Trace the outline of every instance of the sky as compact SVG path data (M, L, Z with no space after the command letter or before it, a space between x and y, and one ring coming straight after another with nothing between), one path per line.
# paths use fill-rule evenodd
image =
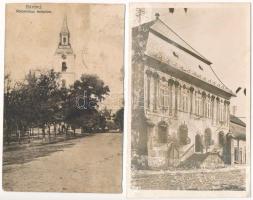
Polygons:
M84 4L8 4L6 10L6 27L5 50L5 73L10 73L12 79L17 80L23 79L25 74L31 69L37 69L39 68L48 69L52 68L54 54L59 41L59 35L65 14L67 16L68 26L70 33L70 40L73 50L76 55L76 66L78 75L85 73L98 75L109 87L111 95L104 104L113 104L109 98L119 99L122 104L123 92L123 77L124 53L123 49L124 45L124 8L122 5ZM16 10L35 10L33 9L27 9L25 5L42 5L40 10L52 12L50 13L24 13L16 12Z
M136 16L136 8L145 8L145 13L141 19L141 23L156 19L155 18L155 13L160 13L160 19L163 21L178 34L205 57L213 63L212 67L224 84L235 93L235 92L238 87L247 88L247 96L244 95L242 90L236 95L238 96L231 99L231 112L232 110L232 106L236 105L237 107L236 115L239 117L245 117L250 111L249 107L250 77L250 3L230 3L210 4L206 3L198 4L184 4L136 4L131 6L131 25L134 26L138 25L138 19ZM175 8L174 13L170 13L168 8ZM183 8L188 8L187 13L186 14Z

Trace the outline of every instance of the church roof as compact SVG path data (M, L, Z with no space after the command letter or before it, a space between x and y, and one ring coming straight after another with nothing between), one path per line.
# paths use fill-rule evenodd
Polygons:
M61 33L69 33L69 31L67 23L67 16L65 14L64 18L63 23L61 30Z
M185 72L190 75L207 83L231 95L232 97L236 95L227 87L224 84L219 78L213 69L209 60L202 55L189 44L182 38L171 28L165 23L161 19L157 18L157 19L140 25L133 28L133 37L137 36L138 33L142 32L144 41L144 45L143 46L145 50L144 54L150 57L157 59L170 65L176 68L181 71Z

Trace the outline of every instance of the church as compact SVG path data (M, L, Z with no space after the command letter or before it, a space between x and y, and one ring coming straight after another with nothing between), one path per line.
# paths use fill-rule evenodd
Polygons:
M67 16L64 16L63 22L59 35L59 41L58 46L55 52L53 62L53 68L56 72L60 72L60 76L61 84L62 87L67 87L72 84L73 84L77 77L76 78L75 69L75 61L76 55L75 55L70 42L70 32L68 28L67 20Z
M132 28L132 103L131 142L132 156L140 156L144 158L148 169L167 169L171 167L187 167L192 163L196 163L203 160L203 167L218 166L222 166L230 161L229 156L231 150L227 145L227 138L229 134L230 112L230 98L236 95L223 84L221 80L213 70L211 62L197 51L164 22L160 18L157 12L156 19Z

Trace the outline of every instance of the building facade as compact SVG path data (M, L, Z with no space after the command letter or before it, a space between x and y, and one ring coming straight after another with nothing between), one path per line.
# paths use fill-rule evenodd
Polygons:
M233 115L231 115L230 118L230 131L228 137L228 142L227 149L228 147L228 152L230 152L230 157L228 157L228 163L232 165L237 164L246 164L247 159L247 152L246 145L247 147L246 140L246 124L241 120L237 117Z
M75 57L76 57L71 46L70 39L70 32L68 28L67 19L66 15L63 20L63 24L61 30L59 34L59 41L58 46L55 52L54 57L53 63L53 67L56 72L60 72L60 76L61 84L64 88L74 83L75 79L76 79L75 74Z
M132 29L132 132L131 136L132 142L132 154L136 154L145 157L147 161L147 166L152 169L161 169L178 166L194 154L198 155L209 154L216 160L220 157L226 160L227 148L225 148L226 138L229 131L230 114L230 98L235 95L222 83L213 70L211 66L212 63L194 49L179 36L166 24L159 17L158 13L155 20L142 24ZM214 153L219 157L213 157Z

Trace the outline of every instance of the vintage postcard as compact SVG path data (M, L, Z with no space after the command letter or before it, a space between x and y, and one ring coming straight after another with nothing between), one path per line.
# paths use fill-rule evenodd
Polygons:
M123 105L124 25L124 5L116 4L26 4L6 4L5 54L4 126L3 139L4 143L3 152L3 190L8 191L37 192L70 192L93 193L121 193L122 171L123 117L124 109Z
M244 197L249 195L250 167L250 46L250 3L233 3L211 4L205 3L183 4L151 4L130 4L130 47L131 79L130 83L131 93L131 114L129 118L128 153L128 168L127 191L129 197L172 197L176 196L189 197L193 196L204 197Z

